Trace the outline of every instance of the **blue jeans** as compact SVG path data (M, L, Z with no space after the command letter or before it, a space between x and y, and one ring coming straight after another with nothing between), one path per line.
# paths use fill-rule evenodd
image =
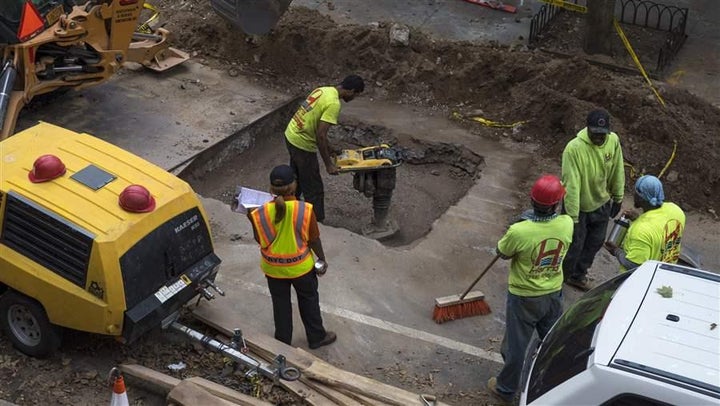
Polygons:
M506 308L506 327L501 349L504 365L500 373L497 377L497 390L510 398L514 395L518 388L526 351L534 332L537 331L539 337L543 339L552 326L562 313L562 290L553 293L535 297L524 297L515 295L508 292Z

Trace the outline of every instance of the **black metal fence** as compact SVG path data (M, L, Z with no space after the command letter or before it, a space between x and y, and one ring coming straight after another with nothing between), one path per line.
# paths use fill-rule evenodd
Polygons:
M641 26L658 30L671 31L678 27L683 27L683 33L686 22L688 13L688 8L681 8L674 6L669 6L647 0L620 0L620 16L619 21L624 23Z
M644 27L667 32L664 43L659 50L655 73L660 74L668 67L679 51L687 38L686 29L688 14L688 9L665 5L647 0L620 0L620 22Z
M550 23L557 15L565 10L561 7L549 4L544 4L536 14L531 18L530 27L530 31L528 39L530 45L539 40L542 33L548 26ZM578 0L566 0L571 3L578 4Z
M647 0L620 0L616 5L616 13L621 23L629 24L667 32L664 43L659 50L655 73L659 74L670 64L681 48L687 38L686 29L688 14L688 9L670 5L666 5ZM542 32L546 30L554 18L562 12L566 10L561 7L549 4L544 4L531 20L528 40L531 45L537 42L541 37ZM588 0L566 0L566 2L585 6Z

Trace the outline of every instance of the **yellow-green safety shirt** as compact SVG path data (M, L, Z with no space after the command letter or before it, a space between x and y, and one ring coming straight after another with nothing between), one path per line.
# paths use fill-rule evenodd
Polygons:
M285 135L288 142L299 149L311 152L317 152L317 142L316 135L319 122L323 121L333 125L337 124L341 107L338 90L333 86L318 88L312 91L302 103L288 124L285 131Z
M261 268L265 274L273 278L286 279L297 278L313 270L314 258L307 243L309 238L310 219L313 209L312 204L296 200L285 201L286 213L282 221L277 224L273 223L276 211L275 202L269 202L252 212L250 216L259 241L261 254Z
M593 144L589 137L587 128L583 128L566 146L562 156L562 182L567 191L564 200L564 210L577 223L579 216L579 212L592 212L603 206L611 197L614 202L621 202L624 196L625 178L622 150L618 135L613 132L607 134L605 142L599 146Z
M561 290L563 281L562 262L572 241L573 229L573 221L568 215L557 215L545 221L539 220L524 220L510 226L508 230L498 243L498 250L502 255L512 258L508 282L508 291L514 295L526 297L535 297L555 292Z
M626 259L640 265L648 260L655 260L672 263L677 263L680 256L682 236L685 228L685 215L682 209L674 203L665 202L658 208L644 212L638 218L632 222L622 243L622 248L625 252ZM622 273L627 269L621 267Z

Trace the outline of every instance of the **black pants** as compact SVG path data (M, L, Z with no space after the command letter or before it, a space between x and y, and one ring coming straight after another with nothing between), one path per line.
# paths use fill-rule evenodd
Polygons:
M311 271L300 277L292 279L277 279L266 276L272 299L275 328L275 338L291 346L293 327L291 296L290 286L295 287L301 319L305 328L308 343L313 344L323 340L326 335L322 320L319 303L318 281L315 271Z
M289 143L286 138L286 144L290 157L290 165L293 169L297 177L297 184L296 197L299 199L303 197L305 201L313 205L316 220L320 222L324 221L325 216L324 209L324 187L320 171L319 164L316 152L310 152L300 149Z
M592 212L579 212L579 221L574 227L573 237L572 242L563 261L563 271L565 280L571 279L581 280L585 278L588 270L591 266L597 253L602 247L605 240L612 202L609 201L599 208Z

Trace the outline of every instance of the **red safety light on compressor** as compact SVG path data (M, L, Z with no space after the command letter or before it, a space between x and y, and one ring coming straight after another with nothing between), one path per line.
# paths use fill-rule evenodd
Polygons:
M148 190L148 189L141 185L129 185L123 190L119 196L119 204L125 211L136 213L144 213L154 211L156 204L155 200Z
M29 180L33 183L40 183L49 181L58 178L66 173L66 168L64 164L56 155L46 154L37 158L33 164L33 168L28 173Z

